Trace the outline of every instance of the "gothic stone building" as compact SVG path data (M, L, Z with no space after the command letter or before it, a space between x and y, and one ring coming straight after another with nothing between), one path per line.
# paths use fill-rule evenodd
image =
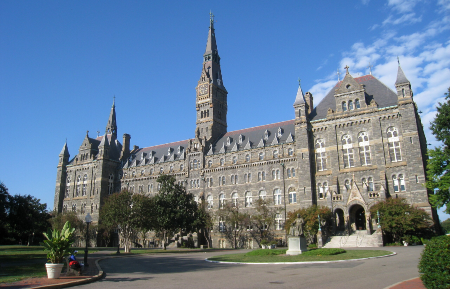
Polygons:
M276 206L286 208L287 212L315 204L329 207L334 214L334 230L343 230L351 227L373 231L375 219L370 216L370 206L389 197L402 197L415 207L421 208L436 217L429 203L427 189L422 185L425 181L426 141L410 83L399 65L394 91L371 75L353 78L348 72L315 108L312 93L303 94L300 85L293 106L294 119L272 124L227 132L227 92L223 81L213 22L211 21L200 77L196 90L196 129L194 138L162 145L130 149L130 135L124 133L122 143L118 141L115 107L113 103L105 134L97 138L85 137L76 156L70 160L66 142L59 156L54 206L57 211L76 211L82 217L89 211L96 223L103 200L109 195L125 188L140 194L158 194L157 176L161 174L170 174L211 211L216 211L225 202L232 202L243 209L252 208L252 201L258 198L270 198ZM280 212L275 220L278 237L285 239L282 227L285 212ZM213 247L226 246L220 233L213 233Z

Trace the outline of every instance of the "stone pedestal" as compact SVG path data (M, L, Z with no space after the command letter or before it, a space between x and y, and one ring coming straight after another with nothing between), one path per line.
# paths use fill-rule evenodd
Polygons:
M303 236L292 236L294 237L289 237L289 247L287 253L286 251L286 255L298 255L302 253L303 252L307 251L307 245L306 238Z

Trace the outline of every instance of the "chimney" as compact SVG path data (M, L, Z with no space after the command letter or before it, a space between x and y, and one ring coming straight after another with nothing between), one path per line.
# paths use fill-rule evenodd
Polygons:
M124 134L123 137L123 144L122 148L121 157L120 155L121 160L127 160L130 154L130 140L131 138L129 134Z
M305 95L305 99L306 103L308 106L308 112L306 113L310 114L312 112L313 108L313 95L309 92L308 91Z

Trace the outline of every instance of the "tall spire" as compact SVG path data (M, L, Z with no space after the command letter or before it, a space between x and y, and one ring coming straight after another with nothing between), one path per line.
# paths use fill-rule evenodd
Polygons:
M67 138L66 141L60 154L60 156L68 156L66 157L70 156L68 149L67 142Z
M297 81L299 81L299 85L296 97L294 104L294 106L299 105L307 103L306 102L304 95L301 88L300 79Z
M398 68L397 79L395 83L395 85L401 84L404 83L409 83L409 81L406 77L400 65L399 59L398 61Z
M218 57L218 53L215 35L214 24L214 16L210 11L210 25L209 29L208 38L206 46L206 51L205 49L204 57L206 57L208 55L214 56L217 55ZM207 59L205 58L205 62ZM216 61L217 63L219 62L217 61Z
M117 125L116 121L115 104L115 97L114 95L113 103L108 121L105 132L105 134L112 134L116 139L117 137Z

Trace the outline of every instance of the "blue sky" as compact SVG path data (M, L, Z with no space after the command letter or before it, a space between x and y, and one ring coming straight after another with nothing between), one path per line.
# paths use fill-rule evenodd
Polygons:
M214 14L217 42L221 59L223 80L228 92L228 131L294 119L293 105L300 77L303 90L312 92L316 105L337 82L337 71L348 65L350 73L355 77L368 74L370 62L373 74L393 90L397 69L397 55L407 77L411 82L426 132L427 140L433 147L438 145L428 128L435 115L437 102L442 101L450 83L450 1L446 0L318 1L4 1L0 2L0 158L0 178L13 194L30 194L39 198L52 209L58 156L67 137L71 157L76 155L87 130L91 138L104 133L112 102L115 95L119 137L124 133L131 134L131 144L143 147L193 138L195 128L195 87L199 79L208 30L210 9ZM450 216L440 215L442 221Z

